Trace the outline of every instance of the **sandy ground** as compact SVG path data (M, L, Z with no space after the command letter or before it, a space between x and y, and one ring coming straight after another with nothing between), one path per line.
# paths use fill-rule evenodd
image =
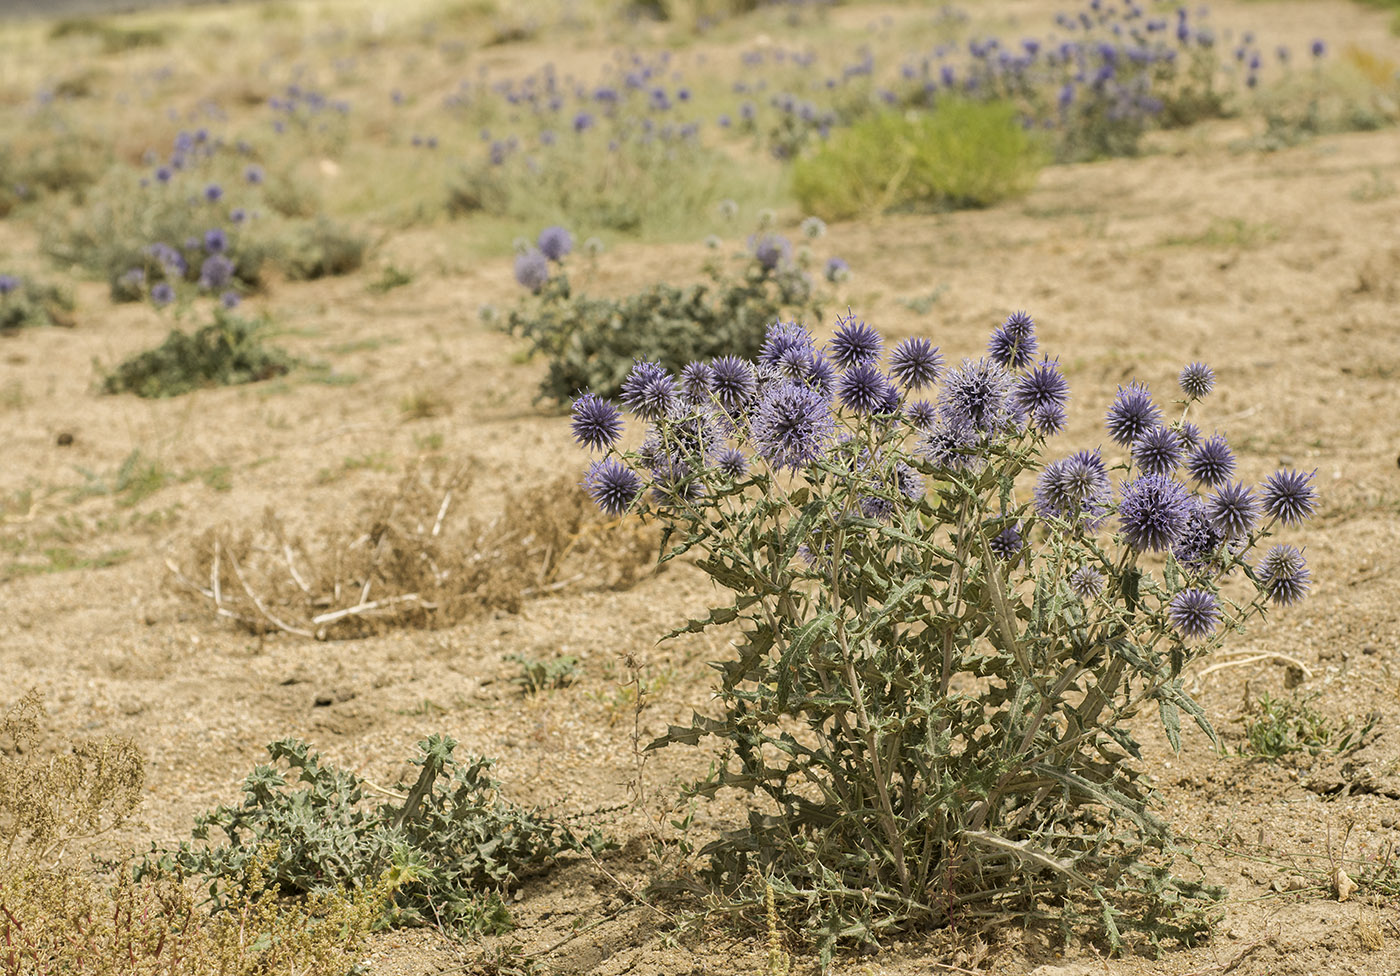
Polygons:
M410 288L369 294L374 267L344 280L277 287L267 299L296 330L281 343L353 381L330 385L297 373L287 380L154 402L95 395L92 360L110 362L155 343L166 329L148 309L108 305L99 286L82 286L78 326L0 338L5 442L0 498L32 490L33 508L5 511L6 571L0 574L0 687L6 698L32 685L46 691L53 728L133 736L150 758L146 803L104 851L182 840L195 814L238 797L238 785L271 740L294 734L381 784L403 777L415 740L446 731L471 751L500 758L497 772L514 798L574 811L627 801L635 795L634 712L622 701L623 656L636 655L654 687L637 719L644 740L706 701L718 636L655 646L656 636L708 606L712 588L699 571L680 564L625 591L567 591L442 631L403 631L344 643L253 636L222 623L173 583L164 560L184 558L203 529L256 521L267 505L301 525L336 524L365 494L390 487L406 465L428 453L479 464L469 510L489 517L511 486L583 470L564 419L531 402L542 364L521 364L518 343L480 324L477 306L515 300L508 262L498 259L449 275L425 271ZM1105 442L1100 419L1117 385L1135 377L1165 391L1185 361L1206 360L1220 377L1203 422L1228 434L1240 455L1240 476L1258 480L1283 463L1318 472L1323 504L1315 521L1282 537L1305 548L1317 582L1311 599L1256 626L1207 666L1254 652L1286 654L1307 667L1301 690L1334 722L1378 720L1363 749L1345 757L1272 763L1216 753L1195 733L1174 756L1147 718L1138 724L1163 812L1190 838L1209 878L1230 887L1229 917L1208 946L1111 961L1084 947L1060 954L1011 932L982 960L920 939L836 966L838 973L926 974L945 962L1043 976L1390 974L1400 972L1400 922L1395 901L1366 892L1341 904L1320 880L1349 826L1346 857L1378 857L1400 838L1400 191L1400 139L1394 131L1331 136L1273 154L1232 151L1237 128L1224 125L1173 135L1144 158L1046 169L1027 199L988 211L834 226L831 241L857 272L837 296L891 337L930 335L951 359L980 353L988 330L1012 309L1028 308L1040 324L1041 348L1062 360L1074 392L1065 451ZM763 970L761 946L716 929L669 939L666 921L622 894L648 877L648 817L639 811L612 817L621 850L598 864L575 860L526 885L513 908L520 927L511 937L549 973L751 973ZM1285 693L1290 667L1267 658L1194 678L1191 684L1234 750L1247 697ZM413 930L374 937L373 973L482 972L477 952ZM639 286L700 262L700 247L620 248L603 259L605 287ZM510 681L509 654L578 656L583 674L566 688L525 698ZM167 484L132 507L80 488L109 481L135 449L173 473ZM642 768L643 808L669 810L675 781L703 770L705 757L670 748ZM431 232L406 232L388 240L376 260L415 270L437 267ZM25 573L55 545L115 566ZM451 405L445 416L405 420L400 401L427 389ZM1298 30L1326 33L1332 5L1288 4ZM0 250L32 250L32 230L0 221ZM924 316L899 301L942 291ZM1380 17L1356 22L1393 50ZM723 805L700 816L706 830L735 811Z

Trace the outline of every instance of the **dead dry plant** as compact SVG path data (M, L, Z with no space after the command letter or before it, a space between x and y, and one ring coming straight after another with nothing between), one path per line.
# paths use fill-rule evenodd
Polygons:
M198 539L184 567L167 558L167 566L186 592L212 605L216 613L256 633L283 632L321 640L357 637L399 627L439 628L496 608L515 613L528 598L573 588L627 588L654 569L658 542L655 528L625 528L605 520L580 488L568 479L508 493L500 516L489 520L455 516L471 484L470 470L414 469L407 473L396 488L373 497L347 521L329 524L310 540L291 535L277 512L266 510L260 527L252 530L212 529Z

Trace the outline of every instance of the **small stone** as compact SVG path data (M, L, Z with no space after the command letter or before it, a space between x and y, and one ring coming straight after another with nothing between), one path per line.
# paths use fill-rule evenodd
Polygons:
M57 434L55 441L57 446L64 447L71 446L74 442L74 435L70 432L64 431Z
M1394 817L1390 816L1385 816L1380 819L1381 826L1386 829L1390 829L1394 827L1396 822Z

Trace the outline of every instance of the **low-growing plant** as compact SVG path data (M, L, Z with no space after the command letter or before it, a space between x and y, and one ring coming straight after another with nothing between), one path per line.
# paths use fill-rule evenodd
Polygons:
M33 279L0 273L0 333L36 326L73 326L74 299L68 291L58 286Z
M566 687L576 679L581 670L577 658L568 654L548 659L533 658L520 654L508 655L506 660L518 664L519 672L510 679L528 695Z
M264 863L268 881L285 894L323 895L341 889L355 891L386 874L394 893L384 919L394 924L438 924L456 931L497 933L510 929L510 917L502 898L524 878L568 851L601 851L607 844L596 830L581 835L565 820L553 819L504 799L490 771L493 760L473 756L461 761L453 755L457 744L451 737L435 735L418 743L419 754L410 761L420 770L413 784L401 784L388 802L370 803L376 790L352 772L328 764L306 744L291 737L267 745L270 764L257 766L244 783L245 800L237 806L221 806L197 818L192 840L166 852L155 848L135 872L138 879L177 872L203 879L216 911L249 901L253 866Z
M791 244L781 235L764 231L753 238L749 250L739 258L739 273L728 273L717 258L706 259L702 267L703 281L688 286L660 283L622 298L595 298L575 293L565 267L566 250L552 263L543 250L531 249L516 257L516 278L532 292L500 321L500 328L529 340L533 353L548 358L548 371L540 386L540 398L564 403L585 389L603 396L615 396L634 361L642 358L677 370L687 362L729 353L752 355L759 350L766 327L785 314L820 314L823 298L803 263L811 258L805 247L794 258Z
M1231 479L1237 462L1224 436L1203 434L1192 413L1215 384L1210 367L1195 362L1181 371L1180 415L1168 419L1143 384L1121 387L1105 418L1114 453L1088 450L1046 461L1050 438L1066 426L1069 387L1056 361L1041 357L1031 316L1018 311L993 333L986 356L946 368L940 351L921 336L899 342L881 366L883 338L866 323L844 316L826 348L795 323L774 325L755 362L735 357L689 366L678 378L654 363L637 363L622 386L622 401L648 428L639 448L621 451L622 415L610 402L589 394L575 402L572 428L581 445L604 454L589 467L584 483L604 511L658 520L668 539L664 560L687 555L732 597L673 633L739 629L720 670L716 708L670 730L651 747L709 741L721 751L711 773L691 788L701 798L732 790L751 797L749 817L703 848L703 888L722 904L758 906L769 883L785 918L829 955L839 942L876 943L919 927L1053 919L1068 930L1095 929L1115 952L1138 942L1202 940L1219 911L1221 889L1176 870L1183 851L1153 806L1130 719L1155 709L1174 749L1184 715L1216 741L1208 717L1183 687L1183 669L1271 603L1290 604L1305 596L1311 578L1299 549L1284 545L1255 556L1274 526L1301 523L1317 506L1311 475L1281 470L1255 489Z
M1314 706L1318 694L1277 698L1264 693L1252 704L1244 722L1245 745L1242 753L1267 759L1278 759L1291 754L1304 752L1313 757L1325 752L1341 752L1358 744L1376 723L1374 715L1359 731L1349 722L1337 723Z
M379 492L348 520L319 525L311 538L293 537L270 509L259 527L211 530L198 540L184 568L170 564L189 594L212 606L216 614L256 633L276 631L321 639L348 638L400 627L440 628L492 609L516 612L527 598L576 586L626 588L652 570L657 547L654 531L634 531L621 538L603 531L605 524L578 485L565 481L509 493L498 518L483 520L458 516L471 482L470 470L414 467L393 488Z
M940 100L931 111L886 112L870 115L834 133L828 142L793 165L793 190L803 209L829 220L891 212L936 211L988 206L1025 193L1033 183L1043 161L1042 152L1010 103L973 101L949 98Z
M287 374L298 362L283 350L264 344L269 323L244 318L222 308L214 308L212 321L190 334L177 329L171 331L161 345L126 359L102 377L102 391L109 394L132 393L149 399L176 396L204 388L256 382Z
M370 246L369 236L340 222L321 216L312 221L296 224L281 242L276 261L291 280L308 280L348 274L358 269L363 263Z

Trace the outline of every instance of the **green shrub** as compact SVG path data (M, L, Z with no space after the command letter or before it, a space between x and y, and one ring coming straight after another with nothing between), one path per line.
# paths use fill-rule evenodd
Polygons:
M1022 126L1014 108L1010 104L942 100L932 112L882 113L868 117L834 134L827 144L810 156L795 161L792 186L802 208L826 219L845 219L868 214L913 211L934 211L987 206L1028 191L1044 159L1038 146Z
M500 797L500 784L489 775L493 760L473 757L461 762L452 756L457 743L449 737L434 736L418 743L420 754L411 762L422 769L415 782L393 801L370 806L368 785L353 773L327 764L304 743L290 737L267 746L272 764L257 766L244 783L245 800L237 806L221 806L197 819L192 841L171 852L154 849L137 871L138 879L177 871L205 879L216 909L245 900L249 866L265 857L270 880L284 893L320 894L339 889L359 889L368 880L388 873L396 888L388 920L397 923L439 923L460 932L501 932L512 924L500 895L565 851L600 850L607 846L597 832L580 837L565 822L544 817Z
M1341 752L1356 746L1375 724L1375 715L1358 732L1350 722L1335 723L1313 705L1318 695L1275 698L1265 693L1253 702L1244 726L1246 743L1243 753L1272 760L1301 751L1315 757L1323 752Z
M106 394L130 393L149 398L177 396L200 388L235 385L259 381L286 374L297 361L280 349L265 346L262 341L267 323L252 321L216 308L213 321L191 335L174 329L159 346L125 360L103 378L102 389Z
M311 222L296 225L282 241L276 261L291 280L309 280L351 273L361 267L369 247L368 236L323 216Z
M33 326L72 326L74 305L71 294L66 290L54 285L8 275L0 274L0 333Z
M114 54L145 47L163 47L167 42L169 29L162 26L127 26L92 17L70 17L58 21L50 28L49 37L52 41L72 37L90 37L98 40L104 54Z

